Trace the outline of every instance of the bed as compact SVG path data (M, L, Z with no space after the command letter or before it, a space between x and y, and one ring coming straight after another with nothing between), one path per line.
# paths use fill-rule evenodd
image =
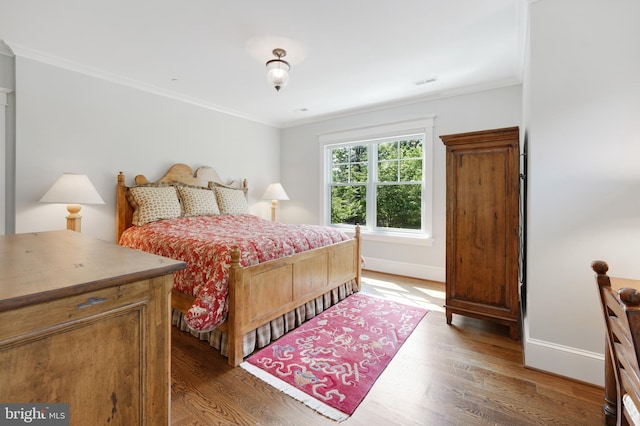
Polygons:
M359 226L353 239L333 228L308 225L288 225L264 220L248 213L246 203L247 181L223 181L212 167L202 166L195 171L187 164L174 164L158 181L150 181L143 175L136 176L133 185L127 185L123 172L118 173L116 193L116 241L121 245L187 261L187 268L183 274L176 274L171 298L173 324L201 339L205 339L227 357L230 365L236 366L250 353L274 340L360 288L361 263ZM208 202L212 197L217 199L218 212L212 212ZM213 248L208 246L215 233L215 240L222 240ZM178 208L172 194L177 194Z

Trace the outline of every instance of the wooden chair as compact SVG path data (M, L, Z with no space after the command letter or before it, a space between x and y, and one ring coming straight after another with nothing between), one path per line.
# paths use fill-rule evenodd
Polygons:
M640 425L640 371L639 367L640 347L640 292L635 288L627 287L626 285L637 285L638 281L611 278L607 275L608 265L605 261L593 261L591 267L597 273L596 280L598 285L606 327L605 362L605 404L604 408L607 424L624 425Z

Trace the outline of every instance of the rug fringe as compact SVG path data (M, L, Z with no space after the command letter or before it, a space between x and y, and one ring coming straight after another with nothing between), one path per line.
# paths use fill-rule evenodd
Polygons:
M340 423L350 417L348 415L322 402L299 390L293 386L285 382L257 367L247 362L243 362L239 366L261 380L299 401L323 415Z

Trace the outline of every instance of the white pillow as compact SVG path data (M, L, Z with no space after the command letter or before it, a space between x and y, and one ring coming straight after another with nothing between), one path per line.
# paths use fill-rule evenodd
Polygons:
M181 186L176 186L182 205L184 216L217 215L220 214L215 192L213 190L205 188L184 186L180 185Z
M248 214L249 212L248 204L243 190L220 187L215 187L215 190L218 204L221 214L227 214L231 215L238 214Z

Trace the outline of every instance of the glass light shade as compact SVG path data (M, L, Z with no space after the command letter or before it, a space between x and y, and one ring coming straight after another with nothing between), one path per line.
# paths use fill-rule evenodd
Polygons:
M262 198L264 199L279 200L289 200L288 196L280 183L273 183L268 186Z
M287 62L280 60L272 60L266 63L268 72L267 77L268 81L279 91L283 87L287 85L289 81L289 76L288 71L291 69Z
M47 203L76 204L105 204L105 203L87 176L80 174L64 173L45 194L40 200L40 202Z

